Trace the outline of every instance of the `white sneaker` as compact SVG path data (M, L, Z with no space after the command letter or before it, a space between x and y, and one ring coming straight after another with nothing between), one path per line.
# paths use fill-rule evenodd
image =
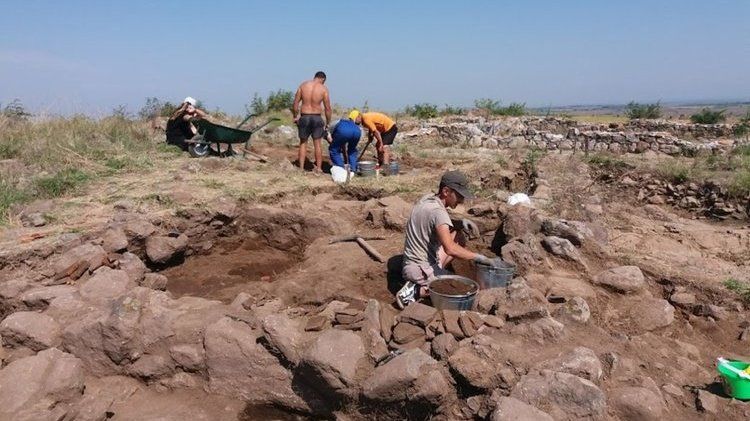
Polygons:
M396 296L397 300L396 301L399 308L403 310L407 306L412 303L416 301L418 294L418 287L414 282L407 281L401 289L397 292Z

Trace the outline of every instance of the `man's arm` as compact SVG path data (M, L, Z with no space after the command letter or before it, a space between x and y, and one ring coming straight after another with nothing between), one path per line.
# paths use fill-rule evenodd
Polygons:
M478 254L470 251L455 242L451 234L450 226L446 224L441 224L436 227L438 238L443 248L448 255L457 258L468 260L474 260Z
M296 124L297 123L299 119L299 111L301 99L301 84L296 91L292 107L293 120Z
M324 111L325 109L326 125L330 126L332 115L331 105L330 103L329 92L327 88L325 88L324 93L323 99Z

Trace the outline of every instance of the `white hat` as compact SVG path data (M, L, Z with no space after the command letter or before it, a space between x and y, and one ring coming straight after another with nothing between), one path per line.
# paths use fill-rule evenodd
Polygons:
M197 101L193 98L189 96L185 98L183 102L185 103L189 103L193 106L196 106Z

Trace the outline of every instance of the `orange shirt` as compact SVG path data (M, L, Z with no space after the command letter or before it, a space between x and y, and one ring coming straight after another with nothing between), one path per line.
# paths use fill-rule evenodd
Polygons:
M381 133L387 132L389 130L395 125L394 121L384 114L376 112L361 113L362 120L362 124L371 132L377 131Z

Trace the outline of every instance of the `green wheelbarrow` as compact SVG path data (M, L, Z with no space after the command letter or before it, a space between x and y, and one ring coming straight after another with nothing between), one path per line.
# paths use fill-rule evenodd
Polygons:
M264 123L250 130L245 130L239 129L247 120L256 115L249 115L236 127L234 128L212 123L206 120L198 120L193 122L198 130L198 135L191 139L186 140L188 147L188 151L192 157L204 157L209 155L211 151L210 144L216 144L216 150L220 151L219 143L228 144L230 148L223 154L232 156L235 152L232 148L232 144L244 143L243 157L247 154L250 146L250 138L253 134L274 121L280 120L277 118L271 118Z

